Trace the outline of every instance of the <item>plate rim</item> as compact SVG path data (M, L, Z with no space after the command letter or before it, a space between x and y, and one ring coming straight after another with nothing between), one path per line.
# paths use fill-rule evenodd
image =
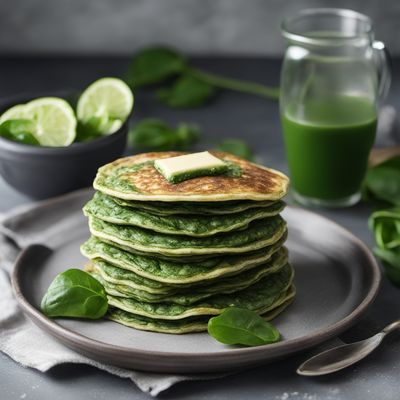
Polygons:
M229 348L216 352L183 353L175 352L146 350L115 345L94 339L61 326L57 321L47 317L30 303L25 296L21 286L21 282L25 261L34 246L41 246L40 244L28 246L21 251L14 264L11 279L12 287L17 300L22 309L35 324L68 346L68 344L92 353L105 352L114 356L154 357L171 361L174 357L182 361L223 358L227 361L231 358L264 354L271 352L281 356L297 351L301 351L323 342L337 335L347 329L363 315L375 299L379 291L382 277L380 267L369 249L363 241L343 226L328 218L312 211L296 206L287 206L288 209L316 217L333 226L350 240L365 255L368 262L366 267L371 275L371 282L363 299L350 313L335 323L321 328L301 337L282 341L277 343L253 347L237 348ZM262 362L259 357L252 363L254 364ZM46 201L47 206L50 201Z

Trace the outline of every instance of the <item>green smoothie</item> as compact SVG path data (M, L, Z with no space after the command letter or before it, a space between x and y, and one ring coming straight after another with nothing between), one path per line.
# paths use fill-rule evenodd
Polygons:
M296 192L303 196L326 200L341 199L354 194L359 191L366 170L369 153L374 141L377 121L377 114L375 104L367 98L352 96L333 96L326 98L316 98L308 101L300 108L296 106L296 115L289 106L281 117L292 185Z

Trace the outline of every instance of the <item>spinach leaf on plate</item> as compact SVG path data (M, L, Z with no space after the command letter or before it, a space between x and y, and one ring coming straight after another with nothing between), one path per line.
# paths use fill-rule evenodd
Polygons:
M79 269L70 269L58 274L50 285L41 303L41 308L45 315L52 317L73 317L93 319L101 318L107 312L108 306L108 302L105 290L102 284L89 274Z
M216 317L211 318L208 323L208 333L217 340L222 343L230 345L238 345L255 346L273 343L280 340L280 333L274 326L266 321L256 313L250 310L234 307L228 307L223 313Z

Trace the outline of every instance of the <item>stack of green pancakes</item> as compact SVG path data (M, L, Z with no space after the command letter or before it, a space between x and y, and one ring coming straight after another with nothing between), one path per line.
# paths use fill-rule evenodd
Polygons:
M267 319L272 319L289 305L294 297L293 270L288 261L288 252L284 245L287 235L286 223L280 215L285 205L281 199L287 192L288 178L277 171L260 166L226 153L212 152L215 156L225 161L230 166L224 175L198 177L175 184L168 182L154 167L154 160L182 155L179 151L143 154L118 160L99 169L94 185L97 192L84 208L84 214L88 217L91 236L81 247L82 252L90 261L85 269L104 285L109 301L108 318L133 328L166 333L186 333L206 330L209 318L232 306L253 310Z

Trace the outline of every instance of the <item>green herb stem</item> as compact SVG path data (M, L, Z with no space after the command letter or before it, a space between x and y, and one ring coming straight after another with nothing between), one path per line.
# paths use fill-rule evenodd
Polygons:
M266 98L271 99L279 99L280 91L279 87L275 87L271 88L257 83L222 77L218 75L207 72L197 69L191 68L187 68L186 73L198 79L208 83L214 86L226 89L233 90L256 95Z

